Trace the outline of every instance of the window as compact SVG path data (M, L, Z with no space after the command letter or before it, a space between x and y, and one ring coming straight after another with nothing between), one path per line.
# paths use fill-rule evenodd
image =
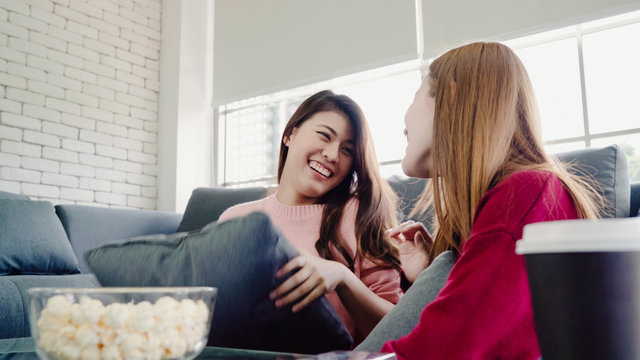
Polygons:
M640 181L640 109L637 105L637 85L640 81L640 42L640 11L507 41L522 60L529 73L539 103L544 140L548 151L552 153L594 146L604 146L616 143L623 148L629 159L631 181ZM245 186L275 183L280 140L282 129L299 104L308 96L322 89L330 89L353 98L362 108L369 122L383 176L402 175L400 164L406 147L406 140L402 134L404 114L420 84L420 67L416 61L372 71L227 105L218 109L220 139L219 166L217 184L224 186Z
M404 114L411 102L421 80L419 66L413 63L406 63L374 71L337 79L307 87L227 105L218 109L219 126L218 131L225 134L218 137L223 144L220 148L220 161L224 166L219 167L218 185L230 187L251 186L261 184L276 184L277 163L282 132L286 123L304 99L321 89L330 89L337 93L350 96L361 106L370 126L376 149L377 158L381 163L383 175L402 174L399 164L406 147L406 140L403 134L404 124Z
M527 68L539 103L543 133L549 153L594 146L599 147L616 143L621 146L629 159L629 170L631 181L640 181L640 109L636 104L638 91L635 85L640 82L640 69L636 64L640 62L640 43L636 42L640 36L640 11L578 25L528 37L504 42L514 49Z

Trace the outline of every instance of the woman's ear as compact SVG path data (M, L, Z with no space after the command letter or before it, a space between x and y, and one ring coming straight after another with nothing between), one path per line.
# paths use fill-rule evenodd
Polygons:
M291 130L293 131L288 135L283 136L283 144L288 147L293 137L294 136L297 129L297 127L295 127Z

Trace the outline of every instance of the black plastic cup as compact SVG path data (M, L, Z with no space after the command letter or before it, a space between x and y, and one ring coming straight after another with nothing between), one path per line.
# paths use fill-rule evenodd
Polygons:
M526 265L531 293L536 330L543 360L599 359L640 359L640 219L573 220L538 223L525 226L522 240L517 242L516 252L525 256Z

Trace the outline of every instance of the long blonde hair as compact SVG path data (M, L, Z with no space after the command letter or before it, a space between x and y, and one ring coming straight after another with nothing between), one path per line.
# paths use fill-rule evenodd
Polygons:
M479 42L466 45L449 51L432 62L427 81L431 81L431 96L435 96L435 103L432 156L433 160L432 179L414 210L423 209L427 203L435 207L436 234L430 255L431 259L446 250L457 251L470 234L476 208L483 196L502 179L518 171L534 169L547 171L556 175L568 191L575 205L580 218L597 218L600 198L594 187L584 180L568 173L565 167L550 158L544 151L541 139L539 115L535 96L527 73L522 63L511 49L501 44Z

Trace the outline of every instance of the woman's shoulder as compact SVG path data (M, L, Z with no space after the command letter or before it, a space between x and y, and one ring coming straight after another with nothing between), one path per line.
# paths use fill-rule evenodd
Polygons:
M218 218L218 222L223 222L231 219L245 216L255 211L263 208L265 203L272 197L276 195L271 195L261 199L247 202L234 205L226 209Z
M507 228L517 225L520 220L530 218L533 213L538 221L551 220L554 212L554 208L568 208L572 206L570 198L559 178L552 172L540 170L524 170L512 174L506 177L484 195L477 207L474 220L474 228L484 223L493 227L497 225Z
M488 191L485 197L492 197L503 195L510 197L515 196L525 198L539 195L541 192L556 191L558 187L562 188L562 184L559 178L553 173L549 171L529 169L516 172L507 176L496 184L492 189Z

